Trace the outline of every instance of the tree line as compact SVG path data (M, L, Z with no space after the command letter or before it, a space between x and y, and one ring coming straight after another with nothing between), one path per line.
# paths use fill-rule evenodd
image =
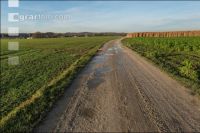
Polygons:
M15 37L11 37L6 33L2 33L0 34L0 38L28 38L26 39L35 38L52 38L67 37L83 37L98 36L126 36L127 33L123 33L107 32L96 33L94 32L77 32L79 33L73 32L62 33L46 32L44 33L40 32L36 32L34 33L20 33L19 36Z

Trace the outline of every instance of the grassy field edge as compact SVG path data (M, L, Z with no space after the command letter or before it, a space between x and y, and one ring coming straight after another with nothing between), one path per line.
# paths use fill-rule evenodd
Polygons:
M102 45L96 47L92 49L86 54L81 57L68 68L63 71L62 73L52 80L46 85L39 89L28 99L12 110L7 116L3 117L0 121L0 132L12 132L19 131L17 132L24 131L31 131L35 125L39 123L41 120L47 113L52 106L53 104L58 98L60 96L63 94L65 89L71 82L75 77L80 70L85 66L96 53L99 48L102 47L103 43Z
M200 97L200 92L196 91L198 90L199 87L200 89L200 84L197 83L189 80L187 80L184 78L178 75L176 75L171 72L170 72L169 68L164 67L160 64L154 60L143 55L141 55L143 54L135 50L131 47L127 45L126 46L125 39L126 39L126 38L121 41L123 45L124 46L139 54L141 56L147 61L149 62L158 68L162 71L169 75L169 76L173 78L185 87L188 88L192 88L190 89L189 90L192 95L198 95L196 96Z

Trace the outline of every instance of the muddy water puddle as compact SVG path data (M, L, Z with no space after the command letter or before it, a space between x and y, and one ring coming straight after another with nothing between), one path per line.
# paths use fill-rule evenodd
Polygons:
M87 85L89 89L94 89L98 87L99 85L105 81L103 76L108 73L112 71L112 68L107 65L104 64L106 63L109 58L110 57L114 55L114 53L115 49L113 48L109 48L106 52L102 52L97 55L92 62L93 66L95 63L95 67L93 67L93 74L90 80L88 80Z
M103 77L104 75L112 71L112 68L111 68L107 66L101 66L103 67L96 68L93 76L89 81L88 79L87 85L89 89L93 89L97 87L102 83L105 81Z
M90 89L94 89L100 85L100 84L104 82L104 79L102 78L94 78L90 80L89 80L87 84L88 88Z

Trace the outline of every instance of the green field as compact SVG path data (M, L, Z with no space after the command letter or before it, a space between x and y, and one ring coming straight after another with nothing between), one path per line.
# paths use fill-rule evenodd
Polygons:
M1 84L0 95L1 93L0 102L1 106L0 111L0 132L15 131L29 131L44 117L46 113L52 105L55 100L64 92L64 90L74 77L84 66L104 43L117 37L84 37L80 38L65 38L43 39L16 39L12 40L4 39L1 40ZM19 41L19 51L8 51L8 41ZM19 65L8 65L8 57L12 57L14 56L19 56Z
M200 37L179 37L163 38L159 37L161 38L128 38L123 40L123 44L128 47L137 52L143 56L149 59L163 69L168 72L174 77L185 85L190 88L192 88L192 94L199 94L200 96Z

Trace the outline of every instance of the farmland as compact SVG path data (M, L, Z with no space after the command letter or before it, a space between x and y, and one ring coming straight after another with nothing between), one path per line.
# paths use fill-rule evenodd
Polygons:
M165 38L161 37L139 37L137 38L128 38L123 40L124 45L128 47L137 52L143 56L149 59L163 69L168 72L178 80L186 85L187 87L192 88L192 93L195 94L200 94L200 37L169 37Z
M84 66L102 45L106 42L117 37L79 37L77 38L64 38L42 39L32 39L28 40L24 39L12 39L11 41L19 41L19 51L8 51L8 39L1 39L1 86L0 95L1 93L0 101L1 105L0 112L0 132L5 131L15 131L17 128L17 131L30 131L43 117L52 105L57 98L62 94L64 90L74 77ZM19 65L8 65L8 56L19 56Z

